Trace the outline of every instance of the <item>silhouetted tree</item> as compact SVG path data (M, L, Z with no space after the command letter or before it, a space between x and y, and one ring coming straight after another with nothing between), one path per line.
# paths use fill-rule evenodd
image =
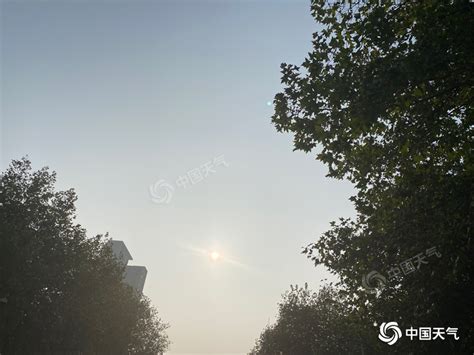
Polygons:
M155 354L166 349L168 341L164 331L166 326L157 316L156 312L145 297L138 294L123 282L123 267L113 255L106 239L102 236L87 238L85 229L74 223L76 195L72 189L58 192L54 190L55 173L50 173L47 168L32 172L31 163L26 158L13 162L0 178L0 298L4 300L0 304L0 354L22 354L41 353L45 354L81 352L87 354Z
M473 155L474 51L474 6L468 1L331 1L312 1L311 13L322 28L313 35L313 48L301 67L282 63L282 81L285 90L275 96L275 113L272 118L277 130L294 133L294 149L315 152L318 159L328 166L328 176L351 181L359 192L352 198L357 212L356 220L342 219L316 242L308 246L304 251L316 264L324 264L341 278L341 284L349 303L362 316L361 325L397 320L403 327L433 326L458 327L460 339L456 341L451 337L445 341L409 341L404 338L390 350L406 354L409 350L421 353L472 353L474 349L474 314L468 310L474 309L473 260L472 236L474 175ZM389 279L384 289L372 294L365 293L361 286L362 276L375 269L386 275L390 268L409 260L416 267ZM440 257L425 255L437 247Z
M287 291L279 304L278 315L275 324L267 326L261 334L251 354L255 355L292 354L304 355L319 354L343 354L360 353L357 351L362 345L369 350L368 344L362 344L360 335L363 330L359 328L357 323L350 315L350 311L336 290L331 287L324 287L318 292L313 292L306 287L302 288L292 286L291 291Z
M164 332L168 327L168 325L162 321L159 317L156 309L150 305L149 299L143 296L140 301L138 317L138 321L132 332L132 338L129 344L129 354L155 354L160 353L167 349L169 343L168 338L164 336Z

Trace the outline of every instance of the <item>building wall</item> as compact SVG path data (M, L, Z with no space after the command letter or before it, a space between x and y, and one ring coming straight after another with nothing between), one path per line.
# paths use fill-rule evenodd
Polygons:
M147 269L143 266L127 266L125 272L125 274L124 281L136 290L141 293L143 290L147 274Z
M111 240L110 244L112 251L114 255L122 264L126 266L124 276L124 282L134 288L138 292L142 294L147 274L147 268L143 266L127 265L130 260L132 260L132 257L123 241Z

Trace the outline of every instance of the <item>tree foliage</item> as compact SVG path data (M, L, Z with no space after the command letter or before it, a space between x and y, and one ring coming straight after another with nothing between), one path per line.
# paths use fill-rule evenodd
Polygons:
M311 13L322 28L313 35L313 48L301 66L282 64L283 91L275 96L275 112L272 119L277 131L294 133L294 149L315 153L318 160L328 165L328 177L351 180L357 190L357 195L352 197L357 213L355 220L342 218L304 251L315 264L323 264L340 277L342 288L352 309L361 316L361 326L396 319L402 326L450 326L459 328L460 341L417 342L401 341L391 350L402 353L409 351L459 353L474 351L474 316L469 310L474 309L472 221L474 180L473 150L474 56L474 6L466 0L440 1L383 1L375 0L344 2L317 0L312 2ZM410 273L391 278L380 292L368 294L361 288L361 278L374 269L385 274L391 267L425 254L433 246L441 253L442 258L427 258Z
M76 194L73 190L55 191L54 187L56 176L45 168L33 172L30 163L26 158L13 162L0 178L0 294L3 301L0 305L0 354L58 353L63 354L80 352L86 354L155 354L166 349L168 342L165 332L166 326L157 316L156 312L147 299L123 283L123 267L112 254L106 236L87 237L85 229L74 223Z
M353 327L357 323L347 316L348 312L347 306L339 294L334 288L327 286L316 292L311 291L306 284L304 288L298 287L293 287L283 295L282 300L279 304L277 320L274 324L267 326L261 334L251 354L255 355L278 354L339 354L348 354L353 353L356 347L360 342L357 338L361 336L363 329Z

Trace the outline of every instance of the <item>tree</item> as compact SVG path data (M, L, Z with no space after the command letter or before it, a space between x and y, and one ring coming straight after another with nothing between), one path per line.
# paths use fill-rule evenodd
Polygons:
M278 308L278 315L275 324L267 326L261 334L251 354L255 355L278 354L299 354L303 355L320 354L347 354L354 353L362 344L360 336L360 329L353 328L355 324L352 318L348 316L349 310L335 289L329 286L324 287L318 292L312 292L305 284L305 288L293 287L284 294ZM365 348L369 347L364 343Z
M168 325L162 321L159 317L156 309L151 306L148 298L142 297L140 302L138 322L132 332L132 339L129 345L129 354L156 354L164 352L169 347L169 342L167 337L163 336L164 332L168 327Z
M126 354L130 353L153 354L166 349L168 342L164 331L166 326L157 316L156 312L145 297L138 294L123 283L123 267L113 255L107 243L107 236L87 237L84 228L74 223L76 194L71 190L55 192L54 187L56 175L45 168L33 172L29 161L25 158L21 160L14 160L0 178L0 297L5 301L0 304L0 354L24 354L28 353L63 354L79 352L90 354Z
M358 192L352 197L357 213L356 220L342 219L316 242L303 250L316 264L323 264L340 277L342 286L351 304L364 317L363 324L396 320L403 326L450 326L459 328L460 341L430 342L400 341L393 350L402 353L414 350L424 353L441 351L459 353L474 351L474 316L465 310L474 309L472 221L474 180L473 150L474 54L474 6L467 1L369 1L336 2L312 1L311 13L322 28L313 35L313 48L301 66L282 64L283 91L275 96L275 111L272 120L278 131L294 133L294 149L316 153L317 159L328 166L328 177L351 180ZM361 278L373 269L385 273L392 267L417 259L422 261L407 273L390 278L384 289L374 294L365 293L361 286ZM441 259L427 257L426 252L435 247L442 255Z

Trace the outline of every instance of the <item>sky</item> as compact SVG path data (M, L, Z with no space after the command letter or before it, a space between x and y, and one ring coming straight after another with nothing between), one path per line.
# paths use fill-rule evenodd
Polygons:
M292 136L277 132L271 122L273 96L282 89L280 82L280 66L282 62L301 64L311 47L312 33L319 27L310 16L309 1L278 1L225 0L219 1L71 0L57 1L1 0L1 76L0 163L3 171L11 160L28 155L35 169L47 165L58 174L57 189L74 188L78 194L77 219L87 230L90 236L108 232L112 238L124 241L133 257L131 264L147 266L148 274L144 291L168 324L172 354L235 354L248 352L265 326L274 320L281 294L293 284L307 283L316 291L328 275L327 271L315 266L301 254L301 249L329 229L329 221L355 215L348 197L355 192L349 183L325 177L328 169L311 154L292 151ZM219 254L217 261L208 256L213 251Z

